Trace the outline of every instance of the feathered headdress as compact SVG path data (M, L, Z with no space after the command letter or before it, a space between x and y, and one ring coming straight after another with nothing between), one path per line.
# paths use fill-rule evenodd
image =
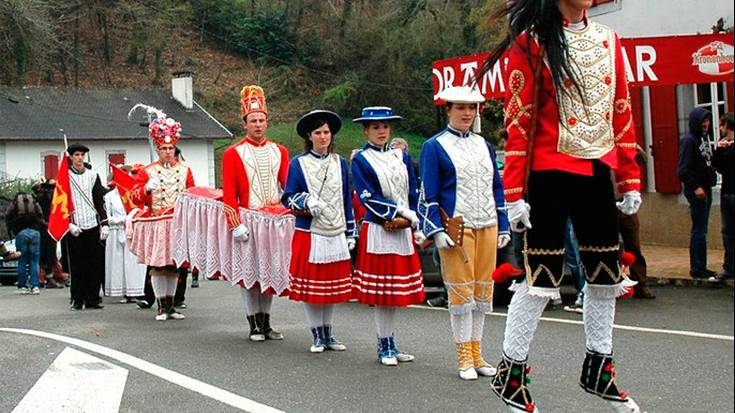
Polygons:
M178 140L181 134L181 124L173 119L168 117L164 112L154 107L138 103L128 112L128 118L132 118L132 114L139 108L144 108L149 116L149 135L157 147L168 144L176 146Z

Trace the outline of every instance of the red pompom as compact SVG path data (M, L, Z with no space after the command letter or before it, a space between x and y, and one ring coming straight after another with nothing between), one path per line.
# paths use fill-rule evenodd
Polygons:
M619 298L622 299L628 299L633 298L634 294L634 287L630 287L626 293Z
M503 263L493 271L492 278L495 283L504 283L508 280L524 274L523 270L516 268L509 263Z
M534 412L535 410L535 405L534 403L530 403L526 405L525 410L528 412Z
M630 252L625 251L621 256L621 263L625 266L629 267L634 264L636 260L635 255Z

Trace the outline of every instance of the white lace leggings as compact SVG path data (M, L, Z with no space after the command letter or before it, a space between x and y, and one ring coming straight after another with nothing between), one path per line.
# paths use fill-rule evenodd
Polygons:
M250 289L240 288L241 297L244 308L247 315L253 315L257 313L270 313L271 311L273 296L261 293L259 289L255 288Z

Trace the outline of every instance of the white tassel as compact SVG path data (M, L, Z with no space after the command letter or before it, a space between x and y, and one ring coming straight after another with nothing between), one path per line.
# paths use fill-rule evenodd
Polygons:
M480 109L481 105L479 104L478 103L477 108L476 115L473 122L472 128L472 132L473 132L477 134L481 133L481 114Z

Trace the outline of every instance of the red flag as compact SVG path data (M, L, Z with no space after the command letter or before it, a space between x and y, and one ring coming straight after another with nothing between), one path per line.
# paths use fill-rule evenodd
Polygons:
M113 177L123 204L127 213L130 213L134 208L139 207L133 201L130 196L130 192L136 184L136 180L122 169L111 163L110 164L111 169L112 167Z
M56 241L60 241L69 229L69 219L74 210L73 202L71 194L71 187L69 174L68 157L64 154L59 166L49 219L48 232Z

